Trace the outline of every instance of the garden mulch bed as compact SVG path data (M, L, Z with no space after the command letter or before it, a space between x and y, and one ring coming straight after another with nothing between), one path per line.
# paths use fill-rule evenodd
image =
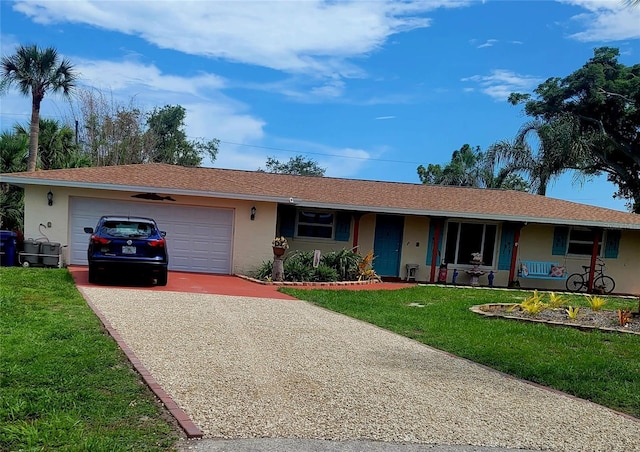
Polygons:
M594 311L586 307L581 307L576 319L569 319L565 308L559 308L547 309L537 314L533 315L529 314L517 305L511 304L491 304L477 305L470 308L475 313L491 317L499 317L517 320L544 323L555 325L573 327L586 330L593 329L599 329L605 331L622 332L640 335L640 316L636 312L634 317L624 326L619 325L617 310L609 310L603 309Z

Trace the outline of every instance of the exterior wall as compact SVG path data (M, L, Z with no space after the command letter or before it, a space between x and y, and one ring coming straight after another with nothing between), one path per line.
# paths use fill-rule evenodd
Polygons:
M400 277L405 280L407 276L406 264L419 264L416 274L416 281L428 281L430 273L430 266L427 265L426 260L428 242L429 226L429 219L426 217L420 217L413 216L405 218L403 241L400 269Z
M635 295L640 297L640 230L622 230L619 252L617 259L606 259L605 273L613 277L616 283L615 292Z
M234 209L234 224L232 254L232 270L234 274L246 273L257 267L262 261L272 258L271 242L273 238L276 224L276 203L198 197L174 196L178 200L171 205L229 208ZM26 186L25 191L25 238L37 239L43 237L38 225L51 223L51 227L42 228L42 231L50 241L61 243L64 247L69 241L69 197L86 197L137 202L131 199L132 192L124 192L55 187L50 190L54 193L53 206L47 206L47 197L48 187L36 186ZM250 208L256 206L256 216L254 221L250 221ZM63 248L63 262L67 262L66 248Z
M229 208L234 209L234 223L232 255L232 272L238 274L246 274L257 268L263 261L272 259L271 242L276 231L277 209L276 203L198 197L174 196L178 201L171 205ZM69 197L74 196L132 201L131 192L123 192L39 186L26 186L25 191L25 226L24 235L26 239L36 239L46 237L51 241L67 245L69 238ZM616 282L615 292L640 295L640 278L638 278L640 262L640 230L624 230L621 235L618 258L606 260L605 273L613 277ZM589 265L589 257L555 256L551 254L554 226L530 224L522 228L518 250L518 260L554 261L566 266L569 273L581 272L581 265ZM405 220L399 277L406 278L406 264L418 264L417 281L427 282L430 278L430 262L426 262L430 221L428 217L407 216ZM319 249L327 251L353 247L353 222L349 241L290 239L290 251ZM370 213L360 217L358 251L365 254L374 247L376 214ZM521 287L527 289L565 290L564 281L519 278ZM494 286L508 286L508 270L497 271L497 257L493 268L481 267L487 272L492 269L495 274ZM471 267L462 265L457 268L460 274L458 280L459 284L466 284L469 280L464 270ZM54 195L53 206L47 206L47 193L50 189ZM253 205L257 208L255 221L250 221L250 210ZM451 282L454 267L449 266L447 282ZM487 285L486 273L480 279L480 285ZM67 249L63 247L63 262L68 261L65 254ZM497 247L500 243L501 228L499 228Z
M521 233L518 255L518 261L525 260L556 262L566 267L568 274L577 272L582 274L582 265L590 266L590 256L552 255L552 245L554 229L554 225L535 225L524 226ZM640 231L624 230L621 235L618 257L605 259L606 266L604 270L605 274L610 276L616 281L615 293L622 293L640 295L640 277L638 279L640 259ZM539 279L529 279L520 277L519 281L522 288L553 290L566 290L565 281L558 281Z
M369 251L374 249L375 230L375 226L376 214L371 213L362 216L360 220L360 224L359 239L358 249L361 254L366 255Z

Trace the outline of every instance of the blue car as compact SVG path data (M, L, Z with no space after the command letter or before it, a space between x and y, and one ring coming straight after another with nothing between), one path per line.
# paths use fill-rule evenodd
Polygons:
M102 216L98 222L95 228L85 227L83 232L91 234L88 247L89 283L106 282L105 278L109 273L120 278L128 276L140 277L153 284L166 286L168 278L168 258L167 245L164 231L160 231L155 221L151 218L115 216Z

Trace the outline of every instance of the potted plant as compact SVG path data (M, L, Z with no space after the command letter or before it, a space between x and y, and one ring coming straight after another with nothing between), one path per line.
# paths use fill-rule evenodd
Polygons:
M289 247L289 245L286 239L287 238L280 236L282 237L276 237L272 242L273 254L276 256L282 256Z

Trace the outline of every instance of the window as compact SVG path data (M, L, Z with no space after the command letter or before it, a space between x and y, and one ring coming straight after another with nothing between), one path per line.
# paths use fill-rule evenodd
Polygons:
M334 234L334 213L330 212L320 211L300 210L297 214L297 236L300 237L323 238L332 239Z
M496 224L467 223L453 222L448 222L446 231L445 260L448 264L469 264L472 258L471 253L481 252L483 258L483 265L489 266L493 266L495 250L497 228Z
M580 229L572 228L569 232L569 236L567 254L572 255L591 256L593 250L594 238L594 232L587 229ZM602 240L599 240L597 255L600 256L602 247Z

